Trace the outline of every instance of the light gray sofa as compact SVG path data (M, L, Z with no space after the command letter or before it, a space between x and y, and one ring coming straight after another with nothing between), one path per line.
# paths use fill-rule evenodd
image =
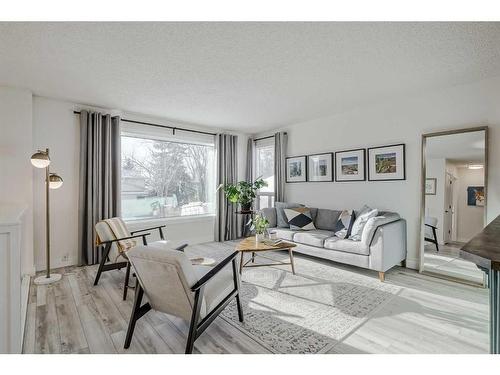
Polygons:
M294 230L290 229L282 208L298 207L300 204L276 202L276 207L263 209L262 214L270 221L270 231L276 233L279 238L299 244L294 250L295 252L378 271L380 280L384 282L385 272L394 266L403 263L405 267L406 253L406 221L396 213L390 212L380 212L379 216L369 219L363 230L360 242L349 239L342 239L334 236L334 229L341 211L319 208L311 208L311 215L317 229L306 231Z

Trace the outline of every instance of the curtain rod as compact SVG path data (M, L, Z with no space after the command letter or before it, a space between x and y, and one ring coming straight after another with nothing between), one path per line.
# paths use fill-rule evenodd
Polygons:
M274 136L276 135L271 135L269 136L263 137L254 139L254 142L267 139L272 138L276 137ZM283 134L287 134L286 132Z
M206 132L202 131L183 128L179 127L175 127L166 125L162 125L153 123L138 121L121 118L121 121L126 122L139 124L157 127L172 129L174 136L176 130L195 133L209 135L215 136L218 134L214 133ZM80 115L82 113L79 111L73 111L74 114Z

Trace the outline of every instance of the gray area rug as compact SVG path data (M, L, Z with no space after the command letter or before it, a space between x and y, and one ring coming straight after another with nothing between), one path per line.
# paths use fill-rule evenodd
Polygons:
M379 281L376 273L331 262L319 261L312 258L296 255L295 260L296 275L292 274L290 266L280 266L249 268L243 269L241 294L245 319L244 323L239 323L235 302L230 304L221 315L224 319L275 353L325 353L361 324L375 311L397 294L399 287ZM210 256L218 260L222 259L234 250L235 242L211 243L191 246L187 249L189 254ZM288 261L288 254L281 252L274 252L265 254L279 260ZM257 258L257 262L265 263L269 261Z

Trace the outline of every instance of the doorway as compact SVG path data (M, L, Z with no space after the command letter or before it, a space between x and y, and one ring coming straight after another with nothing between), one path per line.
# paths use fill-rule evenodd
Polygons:
M470 284L484 286L486 275L473 264L461 258L459 249L484 228L486 221L487 152L488 134L487 126L427 134L422 135L422 186L420 271L426 273Z

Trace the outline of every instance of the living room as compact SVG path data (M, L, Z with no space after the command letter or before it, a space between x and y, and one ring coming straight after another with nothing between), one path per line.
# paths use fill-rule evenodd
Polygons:
M500 23L493 22L296 22L277 22L0 22L0 160L3 180L0 186L2 270L1 353L31 354L277 354L385 354L498 354L500 349L498 220L500 213L500 152L496 146L500 141Z

